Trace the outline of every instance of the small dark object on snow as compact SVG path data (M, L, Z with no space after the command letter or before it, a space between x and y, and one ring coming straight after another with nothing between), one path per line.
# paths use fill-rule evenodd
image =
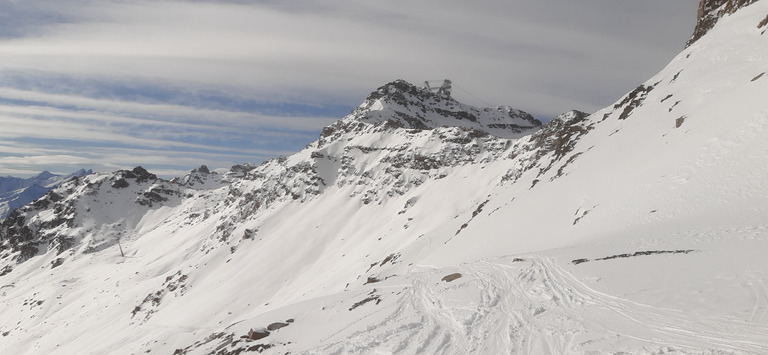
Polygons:
M463 276L459 273L453 273L442 278L442 281L449 282L453 281Z
M374 283L382 281L381 280L375 277L369 276L364 284L364 285L367 284Z
M675 123L675 127L677 128L681 127L685 120L686 116L682 116L678 118L677 118Z

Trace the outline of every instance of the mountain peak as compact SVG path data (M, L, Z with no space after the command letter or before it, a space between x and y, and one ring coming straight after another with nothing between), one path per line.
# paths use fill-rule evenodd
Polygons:
M325 128L323 136L333 131L338 131L341 126L356 126L357 123L380 124L396 128L423 130L441 127L459 127L473 129L504 138L518 138L540 127L542 123L526 112L506 106L479 108L461 103L450 96L450 80L446 80L442 86L434 88L428 86L418 87L404 80L396 80L381 86L367 96L364 102L338 123Z
M88 175L93 174L93 170L91 169L79 169L79 170L69 175L68 176L68 177L72 177L76 176L80 177Z
M381 86L369 94L365 101L352 112L351 116L357 121L369 123L376 123L384 121L391 121L399 123L403 128L418 129L428 129L435 128L433 122L410 112L414 109L424 111L425 106L433 106L440 103L446 106L453 106L459 103L448 95L444 95L433 92L427 88L420 88L402 79L398 79ZM385 111L383 115L374 113Z
M138 181L142 181L153 180L157 179L156 175L148 172L146 169L141 166L137 166L131 170L120 170L115 172L125 178L134 178Z
M57 176L46 170L45 170L40 173L34 176L33 179L36 180L45 180L55 176Z

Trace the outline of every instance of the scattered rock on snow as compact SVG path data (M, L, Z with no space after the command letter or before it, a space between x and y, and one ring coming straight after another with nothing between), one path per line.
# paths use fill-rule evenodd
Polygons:
M452 273L454 274L447 275L441 279L443 280L441 281L449 282L453 281L463 276L459 273Z
M687 254L692 252L696 252L697 250L688 249L690 250L669 250L647 251L642 251L631 253L627 253L614 255L596 259L593 260L595 261L609 260L619 258L626 258L640 256L659 254ZM583 258L581 259L576 259L571 262L575 265L590 261L590 259Z
M247 339L252 340L257 340L262 339L270 335L270 331L264 328L257 328L256 330L252 329L248 331Z
M676 119L675 127L677 128L681 127L685 120L686 116L682 116Z

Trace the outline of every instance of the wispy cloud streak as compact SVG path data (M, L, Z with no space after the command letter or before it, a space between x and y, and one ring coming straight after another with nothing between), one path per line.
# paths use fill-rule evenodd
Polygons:
M692 28L697 0L660 1L594 0L567 2L552 0L474 1L445 0L369 2L346 0L315 2L299 0L275 1L133 1L43 0L29 2L13 1L0 4L0 142L0 172L49 169L45 164L58 162L61 169L86 167L98 170L142 164L166 171L180 171L204 163L218 168L225 164L260 160L299 149L315 138L321 127L349 112L370 90L399 77L417 83L429 79L450 78L488 103L512 105L545 118L573 108L589 111L608 104L652 74L680 49ZM471 96L457 92L456 97L472 104L482 104ZM13 147L23 147L39 153L25 155ZM133 152L123 157L110 148Z

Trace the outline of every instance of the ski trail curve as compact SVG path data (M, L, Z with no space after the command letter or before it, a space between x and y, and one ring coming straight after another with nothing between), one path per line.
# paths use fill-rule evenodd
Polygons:
M651 306L594 289L554 259L536 256L523 260L511 257L480 261L454 267L449 270L433 269L414 272L402 278L397 298L371 309L371 313L361 315L359 330L320 346L315 353L363 353L484 354L493 353L536 354L540 353L555 354L583 353L613 349L617 351L650 353L679 352L690 354L732 353L739 354L768 353L768 326L725 317L705 318L678 310ZM463 276L451 282L442 281L442 277L458 270ZM759 293L757 302L764 302L765 289L763 284L755 284L755 291ZM761 318L764 311L756 304L753 311L754 319Z
M663 346L679 347L691 352L727 351L741 353L768 353L768 327L752 324L724 317L703 317L673 309L655 307L595 290L556 263L552 259L540 258L533 262L542 264L543 268L549 271L554 283L568 287L574 296L580 299L584 305L579 312L585 327L598 326L610 332Z

